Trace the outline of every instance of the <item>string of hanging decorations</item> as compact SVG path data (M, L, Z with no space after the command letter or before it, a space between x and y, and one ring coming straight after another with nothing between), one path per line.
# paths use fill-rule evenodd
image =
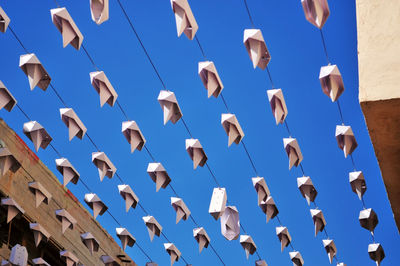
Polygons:
M325 251L327 252L330 264L335 258L337 265L346 265L337 259L337 249L333 239L330 238L326 228L327 223L322 211L316 204L317 191L310 177L306 175L302 164L303 156L296 138L292 137L287 120L288 111L283 94L283 90L275 87L268 66L271 59L271 55L267 47L260 29L255 29L254 23L246 0L244 2L249 19L253 27L252 29L245 29L244 34L244 43L254 68L259 68L263 70L267 70L267 75L272 87L267 93L268 99L277 125L284 124L289 136L283 139L284 148L287 154L289 161L289 171L293 166L300 167L303 176L297 178L297 185L302 195L306 200L309 206L313 202L313 208L309 209L315 228L315 236L320 232L324 232L326 238L322 240ZM303 265L304 263L302 259L296 260L297 265Z
M374 231L378 223L378 217L375 211L371 208L366 208L363 196L367 188L365 179L362 171L358 171L353 157L353 153L358 145L351 126L345 124L339 99L345 89L343 79L337 65L331 63L329 56L325 39L323 32L323 28L330 14L329 4L327 0L301 0L302 6L305 14L306 20L319 29L323 50L328 64L321 67L319 76L322 92L328 96L333 103L336 102L341 124L336 126L335 135L340 149L343 150L345 158L350 157L353 169L349 174L349 181L352 191L356 193L362 205L362 209L359 214L359 222L362 227L370 231L373 243L369 244L368 249L369 257L379 265L385 257L385 253L381 244L376 242ZM318 13L313 11L318 9Z

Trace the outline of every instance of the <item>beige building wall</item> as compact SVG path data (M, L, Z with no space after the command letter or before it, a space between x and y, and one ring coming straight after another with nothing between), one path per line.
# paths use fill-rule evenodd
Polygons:
M379 1L367 0L357 0L356 4L357 20L358 42L359 77L359 99L379 164L388 195L398 228L400 228L400 0Z

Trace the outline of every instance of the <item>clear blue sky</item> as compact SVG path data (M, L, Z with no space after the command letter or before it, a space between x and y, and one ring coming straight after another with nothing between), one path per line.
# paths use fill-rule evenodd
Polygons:
M298 138L304 157L303 165L307 175L311 176L318 191L317 203L326 216L328 233L336 242L339 260L351 265L375 265L368 257L367 247L371 240L369 232L360 227L358 220L361 203L348 184L348 173L353 170L349 159L345 160L334 138L335 127L340 121L336 106L322 93L318 78L320 67L326 63L318 30L305 20L300 1L272 1L248 0L256 27L261 28L272 58L269 66L276 86L283 88L289 111L288 121L294 137ZM191 0L190 4L199 25L198 36L209 59L214 61L225 86L224 95L231 109L237 116L246 135L244 139L261 176L265 177L280 211L280 219L289 229L295 248L300 250L307 265L328 265L329 261L322 244L322 233L315 238L309 208L297 189L296 178L302 174L299 169L288 170L288 161L281 141L287 134L283 126L275 126L265 91L271 87L265 71L254 70L242 42L244 29L251 27L243 1ZM162 88L115 0L110 0L110 20L98 27L90 18L89 1L59 1L61 6L66 6L85 38L83 43L100 69L104 70L119 95L119 100L133 120L137 121L154 156L164 165L171 177L173 186L183 198L198 222L206 228L213 244L228 265L254 265L255 255L247 261L239 241L228 242L221 236L219 224L208 213L209 202L214 184L206 168L194 170L185 149L185 140L188 136L181 122L163 126L161 109L157 101L158 93ZM53 1L0 1L1 5L11 19L11 25L29 51L34 52L50 74L53 83L69 106L73 107L88 129L89 134L118 168L118 172L132 187L145 207L163 226L166 234L182 252L186 260L194 265L220 265L211 249L205 249L199 256L197 244L192 235L193 223L189 220L175 225L175 213L170 205L171 188L156 193L154 184L146 173L149 158L144 151L130 154L130 147L121 133L121 123L124 119L117 107L99 106L99 98L90 83L89 72L95 71L83 51L77 51L70 46L62 48L62 37L51 21L50 9L56 7ZM202 58L196 43L184 37L177 38L174 18L169 1L122 1L169 89L175 92L184 116L195 138L199 138L209 158L209 163L221 184L227 188L229 201L238 207L242 223L255 240L260 254L270 265L291 265L287 249L282 253L275 232L276 221L265 224L265 216L258 207L251 179L254 175L250 164L241 146L227 147L227 137L220 123L220 116L225 110L221 99L207 99L206 92L197 74L197 64ZM162 245L165 239L157 238L151 243L142 220L143 212L139 209L125 213L123 200L118 194L118 179L100 181L96 169L91 162L91 154L94 150L88 139L68 141L67 129L60 119L59 110L62 106L52 91L29 90L28 80L18 66L19 56L24 53L9 31L0 35L1 80L15 96L24 110L47 129L53 138L55 147L69 159L84 179L109 207L114 214L159 265L169 265L169 258ZM355 2L346 0L330 1L331 15L324 28L330 59L338 65L343 76L346 90L340 99L346 123L351 125L359 144L354 156L358 169L364 172L368 188L365 196L366 206L374 208L380 218L375 237L383 246L387 256L382 265L395 265L400 241L381 176L358 100L357 43ZM27 119L15 108L11 113L1 110L0 115L22 137L22 125ZM39 158L62 180L55 168L56 154L50 149L38 151ZM116 224L106 213L97 219L114 237ZM137 247L127 249L128 254L141 266L147 261ZM69 188L83 202L85 191L81 184L77 186L70 184ZM32 149L32 143L23 136Z

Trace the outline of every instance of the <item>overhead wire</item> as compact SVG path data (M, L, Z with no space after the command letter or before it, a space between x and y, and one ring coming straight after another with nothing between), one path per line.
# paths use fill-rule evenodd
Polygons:
M320 33L321 41L323 48L329 66L331 63L328 56L328 52L325 38L322 29L320 29ZM342 125L345 125L343 113L340 104L339 99L336 100L339 114ZM354 158L352 152L349 157L350 157L352 166L354 171L357 171L357 169ZM364 200L364 196L362 194L361 197L360 202L361 200L362 207L365 211L366 208L366 205ZM372 240L374 244L376 243L375 238L374 231L370 231L372 238Z
M166 89L166 87L159 73L149 55L140 38L138 38L139 41L148 59L152 65L164 88ZM92 64L97 71L99 69L98 68L89 52L88 51L83 44L81 46L89 60ZM119 4L123 10L123 12L128 20L129 23L136 36L139 37L128 16L122 6L122 5L119 0L117 0ZM125 118L129 120L129 119L125 111L121 105L117 100L116 102L118 106ZM184 125L190 136L191 136L191 132L182 117L182 121ZM154 160L154 158L152 154L149 150L145 144L145 148L150 157ZM173 187L171 183L169 183L169 185L172 190L177 197L179 197L176 191ZM62 102L65 106L65 103L55 89L56 88L53 88L58 97ZM89 139L96 149L99 150L96 145L90 137ZM115 174L120 181L124 183L121 177L120 177L118 173ZM221 256L220 255L216 253L217 256L224 265L226 264L221 260ZM146 212L144 213L148 213L141 204L140 207ZM187 263L183 256L180 257ZM213 250L215 252L216 252L214 248ZM58 3L57 4L59 7Z
M150 56L141 39L134 27L125 9L122 5L120 1L121 0L117 0L117 1L125 16L129 23L129 24L135 35L142 47L147 57L160 80L166 90L165 84L159 74L159 72L152 61ZM214 173L210 167L208 163L206 163L206 165L214 181L219 188L221 186L220 185ZM192 134L183 117L181 119L184 126L190 137L193 138ZM203 48L198 38L196 36L196 41L203 56L206 59L205 53ZM225 101L226 100L223 100L228 111L229 111L229 109ZM248 156L254 167L254 164L249 154ZM245 145L243 145L244 149L247 150ZM244 229L244 228L241 222L241 228ZM257 251L257 255L260 257ZM254 169L255 171L255 166Z
M272 89L276 88L275 87L273 81L272 76L270 72L268 65L266 68L269 81L270 81ZM285 127L289 136L292 137L291 131L289 130L289 126L286 118L284 121ZM246 0L243 0L251 22L252 24L252 18ZM302 172L303 176L305 176L305 172L302 163L299 164L300 168L301 172ZM325 42L324 41L325 52L327 60L329 63L329 58L327 52L325 44ZM324 231L328 239L330 239L325 226L324 229ZM336 261L338 261L337 254L335 254L334 257ZM316 208L319 209L319 208L315 202L314 203ZM323 38L323 34L321 30L321 35Z
M29 53L27 49L25 47L20 39L14 31L12 31L13 35L18 42L25 51L25 52ZM17 107L26 118L30 121L31 121L31 119L18 103L16 105ZM56 94L58 99L66 106L65 102L57 91L53 86L51 86ZM49 145L59 157L62 157L61 153L58 151L52 143L49 144ZM117 224L121 227L121 223L115 218L110 211L111 210L107 210L107 212ZM91 190L89 186L82 180L82 177L80 177L79 180L90 193L92 191ZM150 256L140 247L141 252L148 258L150 258ZM98 149L96 145L90 137L86 134L91 142L98 151ZM136 241L136 245L138 245L137 243ZM152 261L151 258L150 261Z

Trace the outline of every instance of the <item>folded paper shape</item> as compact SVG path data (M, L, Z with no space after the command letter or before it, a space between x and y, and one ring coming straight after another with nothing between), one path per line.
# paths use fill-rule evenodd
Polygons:
M173 243L164 243L164 247L167 252L170 256L171 266L173 265L175 261L179 261L179 259L181 255L181 253Z
M300 252L298 251L292 251L294 252L289 252L289 254L290 258L293 263L293 266L302 266L304 265L304 261Z
M104 264L106 266L119 266L121 265L117 263L111 256L107 255L103 255L99 257L101 258L100 259Z
M193 166L195 170L200 164L202 168L207 161L207 159L208 159L201 144L199 140L191 138L192 139L186 139L186 150L188 153L193 162Z
M106 212L108 208L95 193L86 193L85 196L84 200L87 204L93 211L93 215L95 219L96 219L98 215L102 215Z
M362 200L362 198L367 188L366 184L365 179L362 172L360 171L356 171L354 172L350 172L349 175L349 181L353 192L357 194L360 200Z
M161 163L149 163L148 165L147 172L151 178L156 184L156 192L158 192L161 187L165 189L171 181L171 179L165 169L162 165Z
M63 41L63 45L64 49L69 43L77 50L79 50L81 46L83 40L83 36L65 7L61 8L56 8L50 10L53 23L62 35Z
M90 0L90 7L92 20L98 25L99 25L108 20L109 18L109 0Z
M255 266L268 266L265 260L258 260L256 261L255 262Z
M10 19L2 8L0 6L0 32L1 32L5 33L7 29L10 22Z
M2 198L1 201L1 205L6 207L7 209L7 224L19 214L24 214L25 212L15 200L11 198Z
M358 145L355 138L354 134L350 126L341 125L337 125L335 134L338 144L339 148L344 151L344 156L347 158L348 155L351 155Z
M154 235L158 236L159 237L162 231L162 227L158 222L153 216L145 216L142 218L148 230L151 242L152 240L153 242Z
M11 253L9 259L10 265L28 265L28 255L27 248L24 246L17 244L11 249Z
M50 264L49 264L43 259L39 257L40 258L36 258L32 260L33 264L33 265L42 266L50 266Z
M329 260L332 265L333 256L334 257L335 257L337 252L336 246L333 240L331 239L324 239L323 242L324 247L328 255Z
M385 257L385 253L381 244L379 243L372 243L374 244L369 244L368 249L368 251L370 258L376 262L377 266L379 266L381 262Z
M122 132L125 137L130 145L131 145L131 153L133 153L137 148L137 150L141 151L144 146L146 142L146 140L143 135L135 121L126 121L122 123Z
M2 82L0 79L0 110L4 108L6 110L9 112L10 112L17 103L17 101L14 97ZM0 8L0 13L1 11L1 6ZM0 24L1 26L1 21Z
M118 189L120 194L125 201L126 212L128 212L130 208L131 208L135 209L139 201L139 199L133 191L129 185L123 184L122 185L118 185Z
M268 99L274 116L276 121L276 125L280 124L279 123L283 124L287 115L288 115L288 111L284 97L281 89L270 89L272 90L267 90Z
M218 73L214 64L212 61L202 61L204 62L199 62L198 67L198 72L201 80L204 86L208 92L208 98L212 97L213 95L216 99L222 91L224 87Z
M341 262L336 264L338 265L336 266L347 266L345 263Z
M322 89L324 94L326 94L332 101L333 102L337 101L341 95L344 91L344 86L342 77L338 68L337 65L329 65L321 67L319 77Z
M36 121L30 121L23 124L23 131L24 133L33 143L36 151L38 151L40 147L45 150L52 140L52 139L45 129L44 130L43 126Z
M310 209L311 217L312 217L315 229L315 236L317 236L318 232L322 232L324 229L326 224L326 220L325 219L322 211L318 209Z
M95 90L96 90L100 97L100 104L102 108L106 102L107 103L111 106L115 106L114 105L118 97L117 93L111 84L107 77L103 71L98 71L94 72L90 72L90 77L91 83Z
M63 185L65 186L70 182L74 183L72 184L77 184L78 181L80 177L80 175L77 171L72 165L67 158L60 158L55 160L57 169L63 176Z
M60 209L55 211L56 217L62 224L62 234L64 234L66 230L66 229L70 228L72 230L77 222L65 209Z
M180 37L183 32L190 40L193 40L198 29L198 25L195 19L189 4L187 0L171 0L171 3L172 9L175 15L176 24L178 37Z
M240 235L240 243L245 251L246 252L246 256L247 260L249 258L249 254L253 255L256 252L257 248L251 236L249 235Z
M87 232L80 235L81 239L84 244L89 250L90 254L93 255L93 252L98 252L99 250L99 243L96 239L90 232Z
M60 256L63 261L65 261L66 265L67 266L77 266L79 262L79 260L72 252L65 250L61 251L60 252Z
M36 208L38 208L42 202L43 202L48 205L52 197L52 196L48 190L46 190L42 184L38 182L30 182L29 184L28 182L29 189L31 192L35 194L36 206Z
M7 172L9 170L13 171L11 172L16 172L21 166L21 165L7 148L4 147L0 147L0 176L4 176Z
M225 131L228 136L228 148L234 142L238 145L245 135L235 115L233 114L227 113L221 115L221 124L223 127Z
M221 232L224 237L228 240L231 241L231 240L235 240L239 237L240 231L240 226L239 213L236 207L234 206L226 206L225 210L222 215L221 218L220 222L221 226Z
M100 180L100 181L104 181L103 180L106 175L110 180L113 177L116 172L116 168L111 161L104 152L93 152L92 155L92 161L93 163L98 169Z
M28 78L30 86L31 91L32 90L37 86L45 92L51 81L51 79L47 72L39 60L34 53L29 54L21 55L20 58L19 66L23 71Z
M373 232L379 221L378 220L377 214L375 212L372 208L368 208L368 209L361 210L359 216L359 220L361 227L362 227L372 232Z
M171 205L174 209L176 213L176 225L181 219L186 220L188 219L191 213L190 211L184 202L181 198L173 197L171 197Z
M116 233L121 242L123 250L125 251L126 247L127 246L131 247L136 243L136 239L132 236L126 228L116 228Z
M80 139L82 139L86 133L87 129L77 115L72 108L61 108L60 111L61 118L65 125L68 127L69 131L69 140L71 141L75 136L79 138Z
M258 199L258 204L260 207L261 202L267 200L267 199L270 195L270 192L265 180L264 177L253 177L252 180L253 185L257 193Z
M267 66L271 58L270 54L265 43L262 33L260 29L244 29L244 37L243 42L245 46L251 60L252 60L254 69L258 66L260 69L264 70Z
M302 195L307 201L308 205L310 205L310 202L314 202L315 199L318 193L313 184L311 178L307 176L305 176L297 178L297 184L300 191Z
M170 121L174 124L181 119L182 115L182 112L180 108L176 98L174 92L171 91L161 90L158 97L158 101L160 105L163 110L164 118L164 125L166 125L168 121Z
M330 14L330 12L327 0L301 0L301 1L306 19L308 21L315 26L320 29L323 27Z
M271 219L275 218L278 214L279 212L275 203L271 195L264 201L264 199L259 205L262 210L266 215L266 222L268 223L270 219Z
M200 254L204 247L207 248L210 242L210 239L207 233L203 227L198 227L200 228L194 228L193 231L193 235L196 241L198 242L199 246L199 252Z
M46 242L50 237L50 235L40 224L36 223L30 223L30 229L33 231L35 243L36 247L38 247L42 239L45 239Z
M218 220L222 215L225 210L226 206L227 198L226 189L224 188L215 188L214 187L212 196L209 207L209 213L213 216L215 220Z
M279 226L280 227L276 227L276 235L278 236L279 240L281 243L281 252L283 252L284 248L288 246L289 245L291 241L291 237L288 231L287 227Z
M293 138L289 137L291 138L285 138L283 139L284 147L289 159L289 170L294 166L298 167L303 159L303 156L300 149L297 139Z

